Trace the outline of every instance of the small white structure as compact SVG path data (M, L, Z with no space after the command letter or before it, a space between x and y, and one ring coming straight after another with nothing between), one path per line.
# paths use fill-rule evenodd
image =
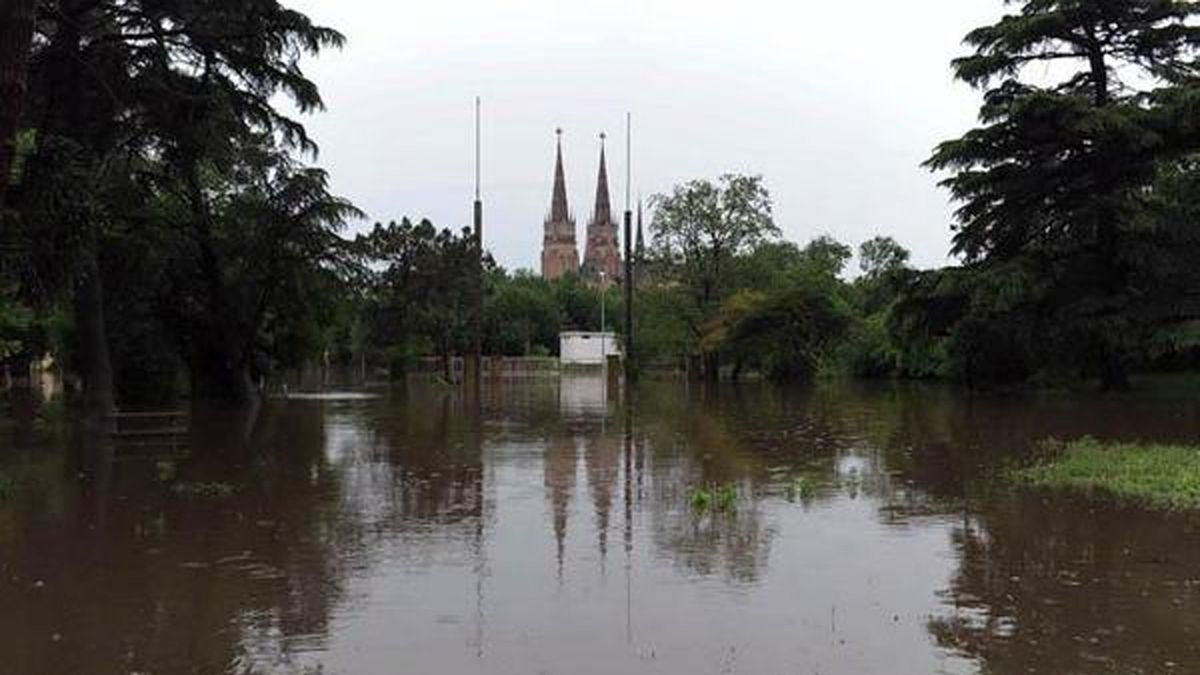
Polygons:
M565 332L560 334L560 363L565 366L599 366L605 364L608 356L621 355L621 345L615 333L609 332Z

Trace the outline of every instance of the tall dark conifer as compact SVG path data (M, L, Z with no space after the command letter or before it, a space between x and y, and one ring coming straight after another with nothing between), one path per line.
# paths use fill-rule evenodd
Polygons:
M944 182L960 205L953 249L975 268L993 269L1012 264L1036 270L1038 295L1026 299L1043 321L1073 333L1069 342L1086 355L1087 365L1110 388L1125 386L1128 360L1141 318L1135 312L1156 290L1130 283L1139 260L1130 254L1146 192L1163 164L1200 150L1200 60L1199 3L1168 0L1012 0L1015 11L994 24L972 31L965 40L975 51L952 62L958 78L985 92L979 126L960 138L939 145L927 166L953 173Z
M237 153L266 139L287 149L315 150L302 125L279 111L273 97L283 93L304 113L323 106L316 85L306 78L299 64L303 56L343 44L343 36L272 0L167 0L159 2L100 0L41 0L38 8L31 64L29 126L36 134L37 147L28 164L28 182L20 209L30 245L55 248L42 252L60 266L68 256L70 273L64 282L73 295L86 404L93 414L103 414L114 405L113 376L105 327L103 252L114 223L128 216L129 203L107 193L114 181L132 180L156 198L178 196L187 209L168 214L183 221L169 224L188 233L200 252L213 302L205 308L219 313L228 309L215 253L214 207L204 197L212 194L209 176L230 177L244 165ZM229 361L237 350L232 343L219 350L226 369L239 372L246 363ZM244 398L245 386L241 383L231 397ZM71 190L63 190L65 175L71 176Z
M15 153L16 135L24 104L27 81L28 59L32 41L34 0L0 0L0 210L4 205L9 179L12 159Z

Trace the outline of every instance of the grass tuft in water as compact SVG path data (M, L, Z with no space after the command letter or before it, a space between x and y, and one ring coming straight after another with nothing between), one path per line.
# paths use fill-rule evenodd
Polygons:
M1072 442L1048 441L1042 445L1050 458L1034 466L1009 471L1010 481L1023 486L1052 489L1103 497L1157 509L1172 510L1200 510L1200 447L1194 446L1125 443L1104 443L1092 438L1084 438Z
M806 476L802 476L795 479L788 487L788 497L790 501L807 501L813 499L817 494L819 485L817 481L812 478Z
M3 473L0 473L0 502L6 501L14 497L17 491L17 484L15 479Z
M710 511L725 512L735 510L738 496L736 487L732 484L725 484L720 486L714 485L692 489L689 494L689 501L694 509L698 511Z
M171 488L176 494L187 496L217 498L226 498L232 496L235 491L234 485L222 482L179 482L173 484Z

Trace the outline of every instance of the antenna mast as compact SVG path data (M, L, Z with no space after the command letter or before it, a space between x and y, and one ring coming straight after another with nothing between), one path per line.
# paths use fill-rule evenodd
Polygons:
M632 172L631 167L631 113L627 112L626 121L626 172L624 226L624 273L625 295L625 371L627 396L630 391L630 386L636 378L636 370L634 344L634 315L633 311L635 275L632 240L631 183Z
M473 268L471 332L472 336L471 352L468 356L467 375L471 387L477 388L481 385L482 375L482 335L483 267L482 263L483 247L483 205L481 197L481 101L479 95L475 99L475 198L473 206L473 249L472 264Z

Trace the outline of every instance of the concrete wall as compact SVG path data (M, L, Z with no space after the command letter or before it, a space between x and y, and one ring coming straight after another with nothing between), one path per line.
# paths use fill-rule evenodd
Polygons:
M615 333L583 332L560 333L560 358L563 365L588 365L601 366L605 361L605 355L621 354L621 345Z

